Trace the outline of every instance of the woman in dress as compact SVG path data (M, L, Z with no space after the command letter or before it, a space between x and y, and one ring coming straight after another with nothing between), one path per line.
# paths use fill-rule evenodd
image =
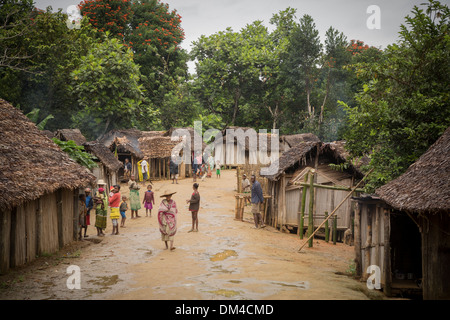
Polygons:
M177 192L166 192L160 197L164 198L161 203L158 210L158 219L159 227L161 234L161 240L165 242L166 249L174 250L175 248L173 245L174 239L177 229L177 214L178 212L175 201L172 199L172 195ZM170 247L168 246L168 242L170 242Z
M106 229L107 223L108 197L105 188L105 184L103 180L99 180L98 185L99 187L95 195L94 200L94 204L96 217L95 226L97 230L97 236L105 236L103 230Z
M130 192L130 203L131 215L131 219L137 218L141 217L138 214L138 210L141 209L141 205L140 198L139 190L140 188L138 184L135 180L135 176L133 175L132 174L128 184ZM135 213L135 218L134 216Z

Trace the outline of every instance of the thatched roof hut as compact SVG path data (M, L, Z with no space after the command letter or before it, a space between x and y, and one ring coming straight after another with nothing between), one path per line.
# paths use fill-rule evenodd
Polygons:
M122 129L120 130L112 130L102 137L97 140L108 148L113 151L114 146L118 147L117 148L118 152L124 152L129 153L138 159L142 159L143 155L140 149L138 140L142 136L142 132L136 129Z
M450 130L450 126L444 133L415 163L411 165L403 175L376 190L376 194L384 201L397 210L420 213L450 213Z
M85 151L90 153L97 157L102 164L106 167L108 171L112 173L118 171L122 167L122 163L118 160L116 158L112 152L103 144L97 141L90 141L92 142L87 142L83 144Z
M143 137L139 138L139 142L140 148L145 157L156 159L167 158L171 157L173 149L179 144L181 140L172 141L170 136L154 136L152 137ZM181 151L181 149L177 151Z
M71 140L75 142L77 145L81 146L88 141L86 139L83 135L79 129L60 129L55 132L54 136L60 140L63 141L67 141Z
M23 114L4 100L0 99L0 142L0 161L3 165L0 175L0 209L10 209L30 200L36 199L47 193L52 193L58 189L63 188L73 190L91 184L95 184L95 177L85 168L76 163L51 140L47 137Z
M275 174L265 177L271 180L278 180L285 171L289 169L294 169L300 166L305 166L307 162L315 158L317 153L317 149L319 149L319 155L328 154L333 158L335 164L344 163L346 162L348 155L338 148L335 143L325 143L318 141L309 141L311 142L306 142L295 145L290 149L281 155L278 160L278 170ZM355 177L362 178L362 173L353 165L349 163L349 169Z
M284 135L280 136L280 142L282 143L286 143L289 148L291 148L298 144L302 143L303 142L319 142L320 140L317 136L311 133L304 133L300 134Z

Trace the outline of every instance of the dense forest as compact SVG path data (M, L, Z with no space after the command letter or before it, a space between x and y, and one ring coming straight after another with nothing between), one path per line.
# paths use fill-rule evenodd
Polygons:
M268 27L261 21L250 22L240 30L227 29L195 40L189 53L181 47L184 36L181 17L176 10L157 0L84 0L78 6L82 21L73 21L62 11L54 12L50 6L45 10L37 9L33 0L4 0L0 6L0 96L52 131L61 128L79 128L86 137L93 140L114 128L136 128L142 130L161 130L177 127L192 126L194 121L202 120L204 129L232 126L252 127L257 130L276 128L283 134L312 132L325 141L346 140L348 149L354 157L369 156L375 170L370 185L378 186L403 173L444 131L450 124L449 91L450 60L449 7L433 0L419 7L413 7L401 26L397 41L382 50L365 43L363 39L347 39L346 35L331 25L322 39L312 17L289 8L273 14ZM188 61L195 61L195 74L188 73Z

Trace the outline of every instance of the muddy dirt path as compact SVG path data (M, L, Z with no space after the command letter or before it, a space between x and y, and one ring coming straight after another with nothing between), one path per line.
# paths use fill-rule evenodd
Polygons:
M130 219L131 213L127 212L126 228L120 228L120 235L110 235L112 229L109 219L105 237L97 238L93 218L88 229L89 241L76 243L49 257L40 258L25 268L18 269L0 278L0 299L123 299L206 300L225 299L236 300L259 299L368 299L366 286L346 275L352 262L354 248L342 244L332 245L316 239L313 248L304 248L301 253L296 252L301 243L296 235L282 233L270 227L263 229L253 229L252 216L248 206L244 215L244 222L234 220L234 199L236 176L235 170L224 170L220 179L214 176L200 183L201 207L199 214L199 232L188 233L191 227L191 217L185 200L190 198L192 191L192 179L180 180L178 185L167 181L154 182L156 209L161 199L159 195L167 189L178 192L173 197L179 207L178 231L175 237L175 251L164 250L164 244L160 239L155 208L151 217L145 217L145 209L140 210L141 219ZM81 289L68 290L66 282L69 276L66 269L71 265L79 266L81 274ZM128 188L123 184L122 194L129 194ZM141 187L141 199L145 189Z

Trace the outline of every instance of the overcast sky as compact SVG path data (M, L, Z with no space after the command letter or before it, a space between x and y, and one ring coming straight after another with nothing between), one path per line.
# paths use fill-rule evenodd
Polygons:
M281 0L227 0L223 1L217 0L163 0L162 2L168 3L170 10L176 9L182 17L181 25L185 32L186 38L181 46L190 51L192 42L197 40L202 35L209 35L224 30L229 27L237 31L256 20L262 20L266 26L270 27L269 21L273 14L290 7L297 9L297 19L306 14L312 15L323 42L326 30L331 26L345 34L348 40L355 39L364 41L368 45L384 48L398 39L398 33L405 17L410 14L414 5L420 5L428 0ZM68 6L78 4L79 0L35 0L36 7L44 9L51 4L54 11L61 7L65 12ZM367 13L367 8L371 5L377 5L380 10L380 29L368 29L367 21L373 13ZM450 0L442 0L443 3L450 2Z

